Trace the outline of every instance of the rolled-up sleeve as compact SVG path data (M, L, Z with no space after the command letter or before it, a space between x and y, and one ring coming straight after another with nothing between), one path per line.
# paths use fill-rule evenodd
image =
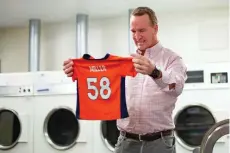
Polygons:
M154 80L159 87L165 92L173 96L177 97L182 93L186 79L187 79L187 75L186 73L187 69L181 57L176 57L168 66L165 70L161 70L162 74L162 77L159 79L154 79ZM170 90L170 86L174 86L171 88Z

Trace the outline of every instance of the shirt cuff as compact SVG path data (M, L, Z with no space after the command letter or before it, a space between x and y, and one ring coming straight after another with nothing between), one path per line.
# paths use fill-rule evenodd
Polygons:
M154 79L155 83L162 88L164 88L170 84L170 76L169 78L170 74L169 73L165 71L161 71L162 75L162 77L158 79Z

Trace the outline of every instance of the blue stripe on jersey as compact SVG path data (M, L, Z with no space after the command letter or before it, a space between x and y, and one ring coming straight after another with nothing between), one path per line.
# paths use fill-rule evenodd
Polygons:
M80 108L79 95L79 90L77 85L77 98L76 102L77 100L76 111L76 118L79 119L80 119ZM77 84L77 79L76 82Z
M120 95L120 104L121 114L121 118L124 118L129 117L128 111L127 110L126 99L125 84L125 77L121 77L120 92L121 92Z

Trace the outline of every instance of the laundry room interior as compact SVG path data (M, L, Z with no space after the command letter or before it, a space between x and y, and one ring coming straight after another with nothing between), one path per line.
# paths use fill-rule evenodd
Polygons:
M0 0L0 153L132 153L230 153L229 119L230 115L230 65L229 34L229 0L176 0L172 1L162 0L119 0L115 1L97 0L66 0ZM141 140L141 133L132 135L139 135L139 139L132 140L121 136L122 131L120 127L139 130L154 129L163 126L173 127L173 136L175 141L172 148L165 143L161 143L166 146L163 152L143 148L146 140ZM158 73L162 81L168 80L176 82L171 92L167 90L167 82L164 89L152 85L158 85L152 77ZM145 19L138 8L143 11L152 10L156 18L152 25L152 15ZM174 63L173 57L166 57L171 54L183 60L185 69ZM122 112L117 112L118 116L114 117L112 112L117 111L118 107L122 111L127 107L128 118L122 118ZM72 70L71 77L66 66L67 61L73 61L77 68ZM138 52L156 38L156 47L144 49L143 54ZM157 102L150 103L153 89L157 95L168 94L152 100ZM133 63L136 58L139 63L150 67L146 67L141 70ZM95 72L100 73L104 80L95 85L97 80ZM104 66L86 66L98 63L102 63L108 66L105 70ZM112 84L103 84L108 82L107 78L111 78L117 87ZM99 105L89 103L97 102L96 95L101 97ZM86 91L87 87L98 94L93 95ZM113 96L117 104L108 105ZM158 49L162 51L159 55L150 52ZM125 84L117 78L118 74L121 79L125 75ZM145 114L143 108L156 110L156 112L147 110ZM137 106L138 96L140 100L140 110ZM169 103L161 106L160 102L167 102L168 99ZM160 138L153 141L164 140L160 133ZM110 64L115 61L118 68ZM95 114L96 109L104 112ZM150 117L161 113L160 117ZM142 144L139 150L136 143ZM144 92L137 96L139 90ZM155 83L147 84L147 80ZM135 148L134 152L127 148ZM144 72L149 68L149 74ZM84 98L86 94L91 99ZM116 70L109 70L109 66ZM178 87L183 90L177 92ZM105 95L104 90L109 90ZM123 104L124 100L128 104ZM108 98L109 93L112 97ZM167 118L168 113L171 117ZM176 93L177 97L172 93Z

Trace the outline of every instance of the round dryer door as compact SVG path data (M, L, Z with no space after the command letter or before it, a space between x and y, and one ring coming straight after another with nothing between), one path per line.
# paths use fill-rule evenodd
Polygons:
M113 121L102 121L101 124L101 128L102 138L109 150L114 151L115 145L117 142L117 140L119 136L119 130L117 128L116 124L116 120L111 120Z
M45 120L44 127L44 133L46 137L47 140L52 147L59 150L65 150L70 148L74 146L78 137L80 129L79 128L79 123L75 116L75 115L70 109L66 108L58 108L53 110L48 114L48 115Z
M18 142L19 138L20 138L21 130L21 124L19 118L19 117L15 111L7 109L0 109L0 150L5 150L13 148Z
M189 106L185 108L178 112L176 117L175 118L175 134L178 142L184 147L189 150L193 150L195 147L199 147L204 136L207 131L215 124L215 120L211 112L206 108L202 106L196 106L198 105L194 106Z

